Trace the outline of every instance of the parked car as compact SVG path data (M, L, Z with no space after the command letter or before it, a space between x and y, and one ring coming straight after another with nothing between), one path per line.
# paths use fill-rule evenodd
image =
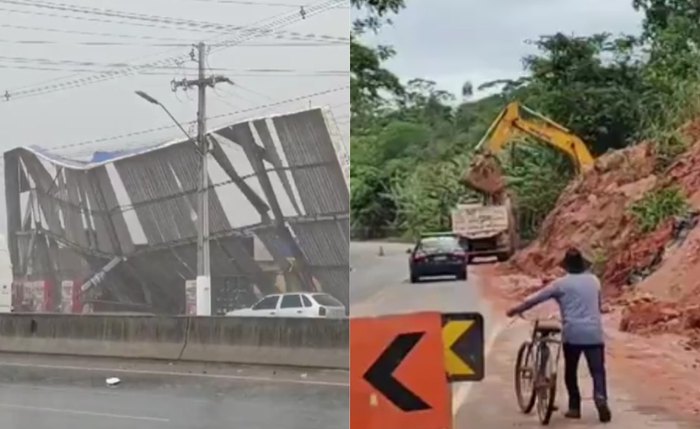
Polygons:
M346 314L346 308L342 303L330 295L325 293L295 293L288 293L267 295L251 307L243 309L234 310L227 313L226 316L247 317L290 317L313 318L343 318Z
M463 280L467 280L467 253L464 248L464 244L456 234L450 233L441 233L437 234L430 234L422 236L417 242L414 248L407 251L410 255L409 260L410 281L414 283L419 281L421 277L428 276L442 276L447 275L454 276L458 279Z

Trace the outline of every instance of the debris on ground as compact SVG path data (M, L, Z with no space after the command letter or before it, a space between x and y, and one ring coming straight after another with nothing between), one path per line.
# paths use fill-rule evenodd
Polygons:
M119 378L115 377L109 377L111 378L107 378L106 381L107 386L112 387L119 385L121 382L121 380Z
M678 333L688 339L688 347L700 349L700 227L700 138L700 119L680 130L688 139L688 149L669 164L662 164L653 144L646 142L606 154L597 159L594 168L574 180L561 194L554 208L543 222L538 238L528 246L514 255L504 268L536 278L530 285L525 282L513 289L513 294L523 296L536 291L543 278L561 274L560 261L567 248L573 246L580 248L592 265L593 270L601 277L606 306L622 310L621 330L643 334ZM677 188L689 207L684 214L665 220L649 231L642 230L631 208L649 193L666 190L671 187Z

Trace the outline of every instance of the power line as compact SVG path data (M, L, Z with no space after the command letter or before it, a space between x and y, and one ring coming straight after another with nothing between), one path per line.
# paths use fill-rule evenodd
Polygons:
M153 24L165 24L164 28L179 27L184 27L190 31L220 33L226 31L237 31L246 30L245 26L177 18L155 15L144 14L108 9L94 8L61 3L43 1L17 0L0 0L0 3L29 7L54 10L92 16L101 16L111 18L119 18L127 21L117 21L116 23L130 25L146 26L150 28L154 26ZM337 40L342 39L332 36L319 36L325 40ZM82 19L78 16L62 15L60 17L72 19ZM302 37L302 33L291 32L292 36ZM104 22L115 23L114 21L107 21L101 20L96 22ZM139 21L140 25L129 21Z
M46 65L56 65L79 66L93 67L114 68L128 68L135 67L125 63L120 62L116 63L99 63L91 61L81 61L66 59L49 59L25 57L4 56L0 55L0 62L21 63L19 64L36 63ZM239 69L215 67L209 70L216 71L243 72L258 73L307 73L312 72L316 74L332 74L349 75L349 70L308 70L277 68L261 68ZM159 66L152 69L176 69L180 71L196 71L196 68L190 68L166 66Z
M103 33L101 32L95 32L71 30L60 28L28 26L7 24L2 23L0 27L20 30L39 31L68 34L91 36L111 37L120 38L169 41L180 41L184 43L188 43L188 47L191 45L191 41L183 38L163 37L124 34L108 32Z
M303 95L249 108L212 116L208 116L206 120L213 120L269 108L324 95L330 94L349 89L349 85L338 87ZM176 128L176 125L167 125L158 127L126 133L120 135L95 139L49 148L48 151L52 152L58 150L88 146L111 141L148 134L168 129ZM196 121L183 122L183 125L190 125L196 123Z
M278 7L282 7L299 8L305 5L301 4L277 3L254 1L235 0L188 0L191 1L201 2L208 3L231 4L244 5L259 6Z
M263 77L275 78L300 77L311 77L315 78L322 77L342 77L347 76L350 72L328 73L316 73L312 72L304 73L259 73L237 72L226 73L231 77L254 77L258 78ZM12 65L0 64L0 69L11 70L20 70L43 71L55 72L56 71L63 72L86 73L94 73L96 70L92 68L71 68L43 66L19 65ZM170 76L179 75L175 69L171 73L163 72L140 72L141 75L154 76Z
M39 86L33 88L11 91L7 89L6 94L10 97L2 100L6 102L11 100L32 97L84 86L138 73L140 69L156 67L163 65L177 66L178 62L185 62L190 56L180 55L182 56L172 57L115 71L107 72L83 78L51 85ZM221 43L222 46L229 47L263 35L305 19L295 12L291 14L287 14L262 26L253 27L258 33L248 33L236 39L231 39ZM325 12L334 4L338 4L341 0L329 0L307 8L306 16L309 16Z
M157 47L191 47L191 42L179 42L143 43L116 42L102 41L63 41L41 40L37 39L33 40L14 40L0 39L0 43L7 44L30 45L73 45L91 47L120 46ZM307 43L290 42L284 43L265 43L247 44L238 45L238 47L325 47L348 46L350 42L316 42L312 41Z
M70 82L62 84L51 85L48 89L62 90L67 89L71 89L74 87L78 87L93 83L97 83L121 76L107 76L103 73L102 75L85 78L81 78L77 80L77 84L69 86ZM299 15L295 14L282 14L274 16L270 18L257 21L249 25L248 28L254 28L255 25L268 21L272 21L277 18L283 19L291 17L296 17ZM17 95L23 89L37 87L40 85L29 85L25 86L6 90L6 96L8 92ZM73 75L49 79L43 83L65 80L77 75L78 74L72 74ZM308 9L314 15L317 11L312 9L322 7L327 4L322 2L322 3L312 5ZM29 96L42 95L46 91L41 91L42 87L33 89ZM179 57L168 59L176 63L184 60L187 57L181 56ZM127 62L133 62L149 56L141 56L137 58L131 59ZM161 53L163 54L175 51L175 49ZM6 99L3 101L10 101ZM124 74L125 76L129 74Z

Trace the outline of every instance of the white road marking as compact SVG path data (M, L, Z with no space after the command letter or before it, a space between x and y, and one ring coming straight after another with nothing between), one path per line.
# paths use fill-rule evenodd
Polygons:
M47 412L54 413L75 415L97 417L134 420L169 423L170 419L166 418L143 416L137 416L121 414L105 413L82 410L78 410L57 408L52 408L36 406L31 406L16 404L0 403L0 408L25 410L37 412Z
M185 373L174 371L144 370L116 368L67 366L61 365L37 364L30 364L0 361L0 366L4 366L26 368L49 369L56 369L80 371L101 372L109 374L120 373L166 376L195 377L228 380L248 381L306 385L314 385L340 387L349 387L349 383L345 382L336 382L316 380L266 377L258 376L242 376L222 374Z
M452 401L452 412L453 416L457 414L458 411L467 400L471 390L475 383L473 382L465 382L458 384L453 394ZM484 346L484 359L487 360L497 338L504 329L510 325L506 323L501 323L493 328L490 336Z

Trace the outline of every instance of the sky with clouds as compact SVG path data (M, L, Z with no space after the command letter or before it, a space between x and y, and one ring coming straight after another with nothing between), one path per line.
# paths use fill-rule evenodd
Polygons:
M407 0L407 7L392 19L393 25L383 27L378 35L365 35L366 42L392 45L398 53L386 65L404 81L416 77L437 81L440 88L460 95L464 81L471 81L475 88L485 82L502 78L514 78L523 74L521 58L535 51L526 41L535 39L539 36L559 32L567 34L586 35L600 32L619 33L638 33L641 29L641 15L632 8L630 0L439 0L429 1Z

